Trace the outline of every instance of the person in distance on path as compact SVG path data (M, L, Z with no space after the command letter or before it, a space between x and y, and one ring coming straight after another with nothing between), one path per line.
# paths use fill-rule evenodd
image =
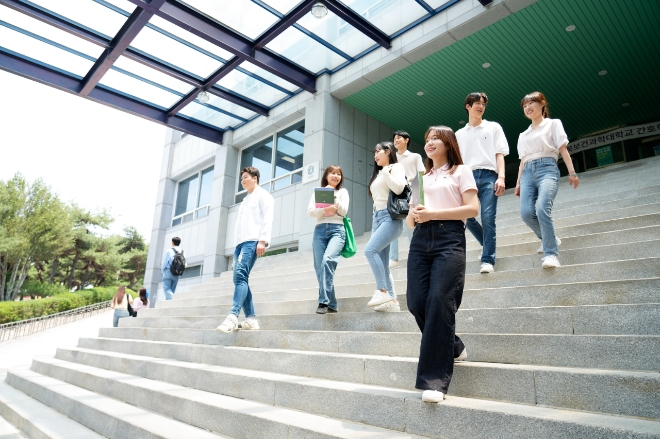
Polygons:
M465 221L477 215L479 207L476 185L472 171L463 163L454 132L446 126L432 126L425 132L426 171L423 182L425 205L412 206L406 219L407 226L414 229L408 258L407 304L422 333L416 383L415 387L424 390L422 397L424 402L442 402L452 379L454 361L468 358L464 343L455 333L455 315L461 302L465 279L466 256Z
M176 255L182 252L180 245L182 240L178 237L173 237L171 242L173 246L164 254L161 270L164 294L165 296L165 300L172 300L180 277L172 273L171 266Z
M558 247L561 242L556 236L552 215L552 207L557 194L560 172L557 163L558 156L561 155L569 173L568 179L570 185L577 189L579 180L567 149L568 139L560 119L550 119L547 100L542 92L532 92L524 97L521 103L525 116L532 121L528 129L519 135L518 151L521 162L514 194L520 198L521 217L543 243L537 252L544 253L542 269L560 267L558 256Z
M222 324L216 328L218 331L228 333L238 329L238 316L242 308L246 318L241 325L241 330L258 330L259 326L254 309L252 294L248 284L250 273L258 257L263 256L270 242L274 211L274 200L270 193L259 186L259 170L254 167L246 167L241 170L241 185L249 193L240 204L236 220L235 233L235 243L233 279L235 287L231 311Z
M410 141L410 137L407 132L398 130L393 134L393 143L397 151L396 154L397 160L404 168L407 181L410 182L417 177L419 171L424 174L425 170L421 155L409 151L408 148ZM391 269L399 267L399 254L398 239L396 239L390 244L389 267ZM412 230L406 227L404 228L409 243L412 237Z
M505 165L504 158L509 152L509 147L502 128L498 123L485 120L483 116L489 99L485 93L475 92L468 95L465 100L465 106L469 119L468 124L456 132L456 136L462 157L465 165L471 168L478 190L478 197L480 204L481 225L475 218L468 218L466 226L482 247L481 264L480 273L490 273L494 271L496 248L496 214L498 197L505 193Z
M343 217L347 214L349 205L349 195L346 189L342 188L343 180L343 174L341 168L335 165L330 165L326 169L321 180L321 187L334 189L334 204L323 208L316 208L315 195L313 193L307 210L308 217L315 218L317 223L314 230L313 241L313 248L314 266L319 286L319 293L317 314L336 313L338 309L334 286L334 275L346 238Z

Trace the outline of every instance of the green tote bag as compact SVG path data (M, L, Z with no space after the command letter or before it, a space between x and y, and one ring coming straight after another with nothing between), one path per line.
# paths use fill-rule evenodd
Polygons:
M343 221L345 229L345 236L346 234L345 244L341 252L341 256L345 258L349 258L353 256L357 253L357 247L353 230L351 221L349 217L344 217Z

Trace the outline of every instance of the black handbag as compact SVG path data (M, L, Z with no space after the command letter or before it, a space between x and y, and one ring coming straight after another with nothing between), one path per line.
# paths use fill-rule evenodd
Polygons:
M133 310L133 309L130 303L128 303L127 306L127 310L129 314L129 316L134 317L138 316L137 315L137 312Z
M412 191L409 185L406 183L402 192L398 195L390 190L388 198L387 209L392 220L404 220L407 216L409 212L409 204L411 199Z

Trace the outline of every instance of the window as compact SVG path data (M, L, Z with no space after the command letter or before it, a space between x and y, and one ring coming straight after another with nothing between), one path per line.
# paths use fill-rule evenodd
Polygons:
M172 226L174 226L207 216L209 214L213 176L213 166L195 174L179 182L177 188L176 200L174 207L174 217L172 221Z
M186 268L183 274L181 275L181 279L185 279L189 278L198 277L202 275L202 265L194 265L196 266L192 266L186 267Z
M302 181L302 173L304 146L304 131L305 123L302 121L258 143L242 150L239 170L251 166L260 170L260 186L272 193ZM245 198L247 193L240 185L240 175L237 182L237 192L234 202L239 203Z

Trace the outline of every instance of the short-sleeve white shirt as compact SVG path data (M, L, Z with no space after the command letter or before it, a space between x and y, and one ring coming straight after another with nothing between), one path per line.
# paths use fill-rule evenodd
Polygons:
M477 126L471 126L468 124L456 132L457 139L463 162L467 166L472 170L479 169L485 169L497 172L496 154L502 154L505 156L509 154L509 146L502 128L498 123L486 120L482 120L481 124Z
M564 130L562 122L558 119L545 118L536 129L532 129L531 125L519 136L518 147L519 158L523 164L528 161L546 157L558 159L559 152L559 148L568 142L568 137Z
M396 153L398 162L404 167L406 177L408 181L412 181L416 177L418 172L426 173L426 171L422 159L421 155L406 150L403 154Z

